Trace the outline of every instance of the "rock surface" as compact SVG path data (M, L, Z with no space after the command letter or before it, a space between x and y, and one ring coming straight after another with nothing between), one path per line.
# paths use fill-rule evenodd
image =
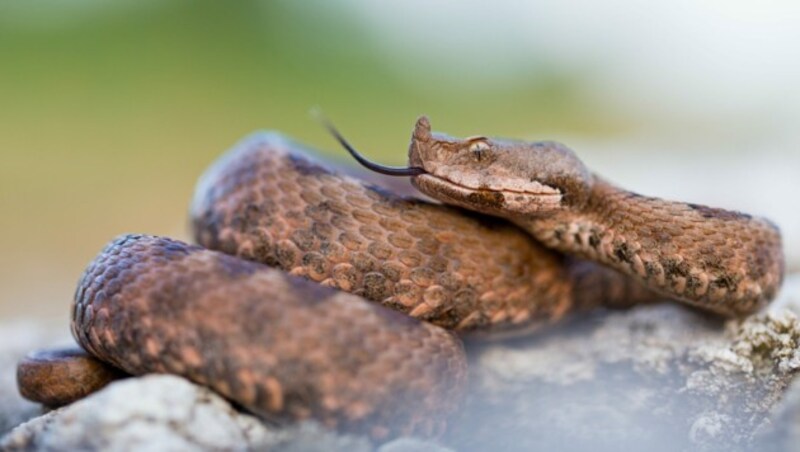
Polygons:
M768 312L740 321L723 321L674 304L643 306L627 311L605 311L578 318L536 336L511 341L488 343L470 342L471 392L441 443L455 450L536 450L550 448L560 450L752 450L799 450L800 388L797 384L782 402L793 376L800 372L800 274L788 279L781 297ZM329 432L312 423L280 428L264 424L249 415L240 413L212 392L173 376L149 376L117 382L87 399L36 418L10 432L0 445L11 450L68 450L73 448L120 450L155 448L162 450L222 449L227 450L374 450L368 439ZM2 404L1 419L9 425L39 413L37 407L0 392L1 401L13 400L9 410ZM400 439L381 446L382 451L447 450L434 443L413 439ZM2 391L9 391L9 353L0 352ZM17 328L4 334L23 334Z
M760 435L759 440L760 448L764 450L792 452L796 452L800 451L800 381L795 381L786 394L784 398L775 410L773 421L773 425L768 428Z
M252 416L238 412L226 401L212 392L178 377L167 375L150 375L116 382L92 396L34 419L16 428L1 441L0 448L11 451L20 450L102 450L106 451L151 450L176 451L199 450L338 451L369 451L374 448L366 438L338 434L324 430L316 424L308 423L282 428L266 425ZM430 444L405 439L384 445L384 450L397 451L420 450L417 446L436 447Z
M577 321L566 331L522 343L494 345L476 353L471 398L450 433L449 442L457 449L474 446L476 450L493 447L517 450L564 449L565 444L576 450L655 449L661 444L667 450L750 450L756 432L769 424L769 414L800 367L800 323L792 312L756 316L745 321L723 324L675 305L643 307L629 312L595 316Z

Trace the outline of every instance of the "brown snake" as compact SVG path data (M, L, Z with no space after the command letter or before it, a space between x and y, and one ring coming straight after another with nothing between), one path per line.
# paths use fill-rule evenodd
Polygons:
M263 418L280 421L313 418L330 427L385 438L409 434L438 435L463 393L467 366L460 340L451 332L523 330L560 319L569 313L598 306L625 306L662 297L676 299L722 315L741 316L758 310L773 298L782 281L784 265L779 230L769 222L740 213L641 196L616 187L588 171L571 151L557 143L503 141L480 137L457 139L432 133L424 116L413 129L408 168L388 168L365 161L332 129L337 138L365 165L380 172L408 176L420 191L440 201L480 213L403 197L325 169L306 155L301 146L276 133L254 135L240 143L208 170L199 182L190 214L197 247L161 237L129 235L115 239L89 266L78 285L73 306L72 331L79 344L94 357L130 374L173 373L207 386ZM88 378L77 369L58 387L41 383L63 360L33 356L21 363L18 372L21 393L34 400L57 405L85 395L111 379Z

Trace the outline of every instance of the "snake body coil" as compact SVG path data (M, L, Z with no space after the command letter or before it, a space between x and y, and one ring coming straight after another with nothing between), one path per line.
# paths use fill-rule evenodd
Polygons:
M383 438L404 434L431 435L438 433L463 393L467 365L460 341L444 328L461 332L522 330L556 320L568 313L598 306L623 306L658 298L657 292L725 314L741 315L754 310L773 296L783 274L779 234L768 223L724 211L639 197L593 180L585 197L566 190L577 182L569 177L579 169L550 165L560 191L544 182L518 182L513 168L485 174L511 181L511 190L497 189L494 179L454 178L457 165L503 161L495 145L485 139L458 140L431 137L427 120L419 120L410 151L415 186L443 201L494 215L505 214L509 221L467 213L458 209L399 196L331 172L308 157L299 145L278 134L257 134L243 141L208 170L198 185L191 212L194 235L200 247L152 236L124 236L111 243L86 270L74 298L72 330L80 345L96 357L134 375L152 372L171 372L210 387L263 418L280 420L314 418L329 426ZM547 249L541 244L609 265L617 270ZM543 216L544 208L569 201L553 215ZM654 218L673 218L673 223L653 224ZM523 215L512 209L528 199ZM458 160L460 146L469 151L465 160ZM529 230L538 242L512 222Z
M430 435L441 431L444 415L452 410L461 393L465 374L465 360L460 342L445 330L367 302L358 297L295 278L265 266L160 237L128 235L111 242L85 273L77 292L73 315L73 334L90 354L131 374L173 373L210 387L264 418L277 420L314 418L331 427L379 436L410 434Z

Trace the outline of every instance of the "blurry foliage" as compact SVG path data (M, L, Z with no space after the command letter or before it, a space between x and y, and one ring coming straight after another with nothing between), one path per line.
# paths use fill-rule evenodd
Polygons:
M540 132L552 138L557 132L602 133L621 126L577 101L581 80L540 68L533 74L516 76L513 83L476 83L470 90L450 90L448 76L430 77L430 72L411 65L400 78L390 60L343 8L321 0L301 5L287 1L191 1L137 2L132 0L110 3L83 0L74 2L9 2L0 4L0 130L0 250L0 313L41 310L65 315L74 280L103 243L121 232L142 232L185 236L185 214L195 179L213 158L245 134L261 128L276 128L302 141L343 154L308 115L309 108L319 104L359 148L388 163L403 163L410 128L418 114L429 114L436 129L458 135L485 134L521 137ZM458 79L469 87L469 73Z

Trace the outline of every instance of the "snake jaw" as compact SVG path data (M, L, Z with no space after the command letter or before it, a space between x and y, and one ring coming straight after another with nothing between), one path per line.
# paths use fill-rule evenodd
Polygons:
M428 174L458 186L471 190L484 190L514 194L521 194L537 196L561 195L562 191L558 188L539 181L534 178L522 178L502 168L493 168L482 171L464 171L462 166L458 165L453 166L432 162L426 172ZM471 150L474 145L470 149L472 153L479 152L481 156L491 148L485 147L480 151ZM475 157L482 160L482 157Z
M469 187L430 173L426 173L411 178L412 184L421 191L446 203L492 215L509 217L509 212L524 216L550 212L561 208L563 195L554 188L542 185L542 190L537 192L529 191L520 191L482 187Z

